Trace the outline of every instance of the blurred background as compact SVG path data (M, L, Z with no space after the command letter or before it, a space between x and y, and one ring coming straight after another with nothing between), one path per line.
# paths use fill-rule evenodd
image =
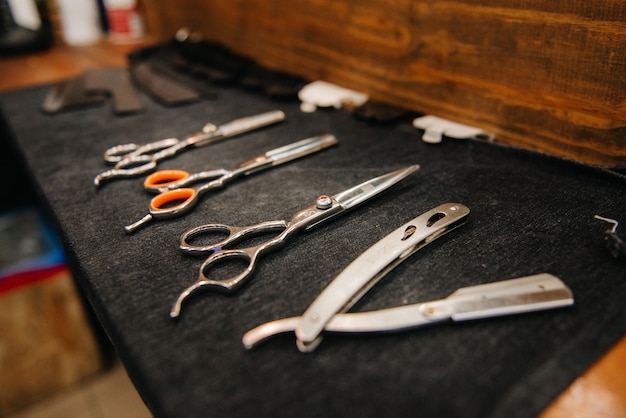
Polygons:
M0 203L0 343L0 417L146 417L150 414L132 385L99 324L68 269L64 252L38 200L37 192L30 179L19 154L9 140L11 133L3 121L0 126L0 175L6 188ZM98 46L120 43L132 48L144 43L143 15L136 0L0 0L0 64L3 90L65 77L85 66L97 66L102 62L124 63L126 49L96 52L97 58L80 62L80 56L63 60L63 70L47 68L38 61L64 48ZM15 77L14 65L21 74ZM28 70L29 61L36 67Z

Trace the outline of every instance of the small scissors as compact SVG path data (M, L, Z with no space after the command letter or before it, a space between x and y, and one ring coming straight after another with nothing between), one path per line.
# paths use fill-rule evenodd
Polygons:
M225 124L218 127L210 123L205 125L201 131L190 135L182 141L176 138L169 138L157 141L141 146L132 143L115 146L105 151L104 158L107 163L114 164L114 168L98 174L94 179L95 186L99 187L104 180L112 179L118 177L132 177L152 171L157 165L158 161L172 157L181 151L191 146L198 147L214 143L227 138L231 137L279 122L285 119L285 114L281 111L276 110L257 115L238 119Z
M437 207L404 224L369 248L345 268L320 294L300 317L285 318L263 324L247 332L243 338L244 347L250 348L276 334L295 331L298 349L303 352L313 351L321 341L321 333L325 331L351 333L384 332L405 330L449 319L458 321L547 309L571 305L574 301L571 292L556 276L544 274L502 281L459 289L444 299L368 312L346 313L363 295L390 271L424 246L464 223L470 209L458 203L448 203Z
M191 254L211 253L200 268L198 279L180 294L172 308L170 315L173 319L179 316L183 301L200 289L210 289L228 292L232 292L242 285L252 274L257 264L258 258L267 251L283 244L300 229L308 230L331 219L372 198L405 178L420 168L416 164L408 167L371 179L330 197L325 195L318 197L316 204L297 212L290 221L281 220L269 221L246 227L238 227L219 224L208 224L191 229L182 235L180 248L183 252ZM247 259L248 265L244 271L233 277L222 280L210 279L205 275L211 266L228 258ZM278 230L282 231L276 236L258 245L238 249L231 247L247 238ZM211 234L217 232L227 232L228 237L219 242L207 245L191 245L188 240L207 234Z
M131 233L153 219L168 219L183 215L192 209L197 203L201 195L209 191L221 188L231 181L244 176L285 163L322 150L338 143L337 139L332 135L327 134L309 138L268 151L264 154L238 164L233 170L219 169L191 174L182 170L164 170L158 171L148 176L144 182L145 190L158 193L150 202L150 213L138 221L125 227L126 233ZM204 185L193 188L185 186L204 180L212 180ZM175 202L180 202L172 207Z

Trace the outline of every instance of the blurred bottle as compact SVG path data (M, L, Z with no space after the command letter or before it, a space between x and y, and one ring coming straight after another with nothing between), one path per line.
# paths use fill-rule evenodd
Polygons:
M138 0L104 0L108 27L109 39L113 42L131 42L140 38L144 35L144 28Z
M0 54L14 54L25 53L43 50L49 48L52 44L53 37L52 30L47 11L47 3L43 0L0 0Z
M97 42L101 38L102 34L100 15L97 0L57 0L64 40L68 45L77 46L89 45ZM23 0L13 0L17 2Z

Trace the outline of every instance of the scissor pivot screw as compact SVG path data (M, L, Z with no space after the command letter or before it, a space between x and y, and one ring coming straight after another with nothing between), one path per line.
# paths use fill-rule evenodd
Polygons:
M329 196L325 195L319 196L316 202L316 206L317 208L322 210L330 208L332 205L332 200Z

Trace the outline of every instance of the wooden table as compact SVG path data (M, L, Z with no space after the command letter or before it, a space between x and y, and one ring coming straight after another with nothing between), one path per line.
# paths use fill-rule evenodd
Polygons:
M127 66L126 53L142 45L155 40L145 39L141 43L115 44L105 41L93 46L77 47L57 46L48 51L30 55L0 58L0 91L44 83L49 83L76 76L88 69L106 66ZM543 418L574 417L626 417L626 379L623 374L626 369L626 336L619 343L585 373L573 382L570 387L547 408L542 415Z

